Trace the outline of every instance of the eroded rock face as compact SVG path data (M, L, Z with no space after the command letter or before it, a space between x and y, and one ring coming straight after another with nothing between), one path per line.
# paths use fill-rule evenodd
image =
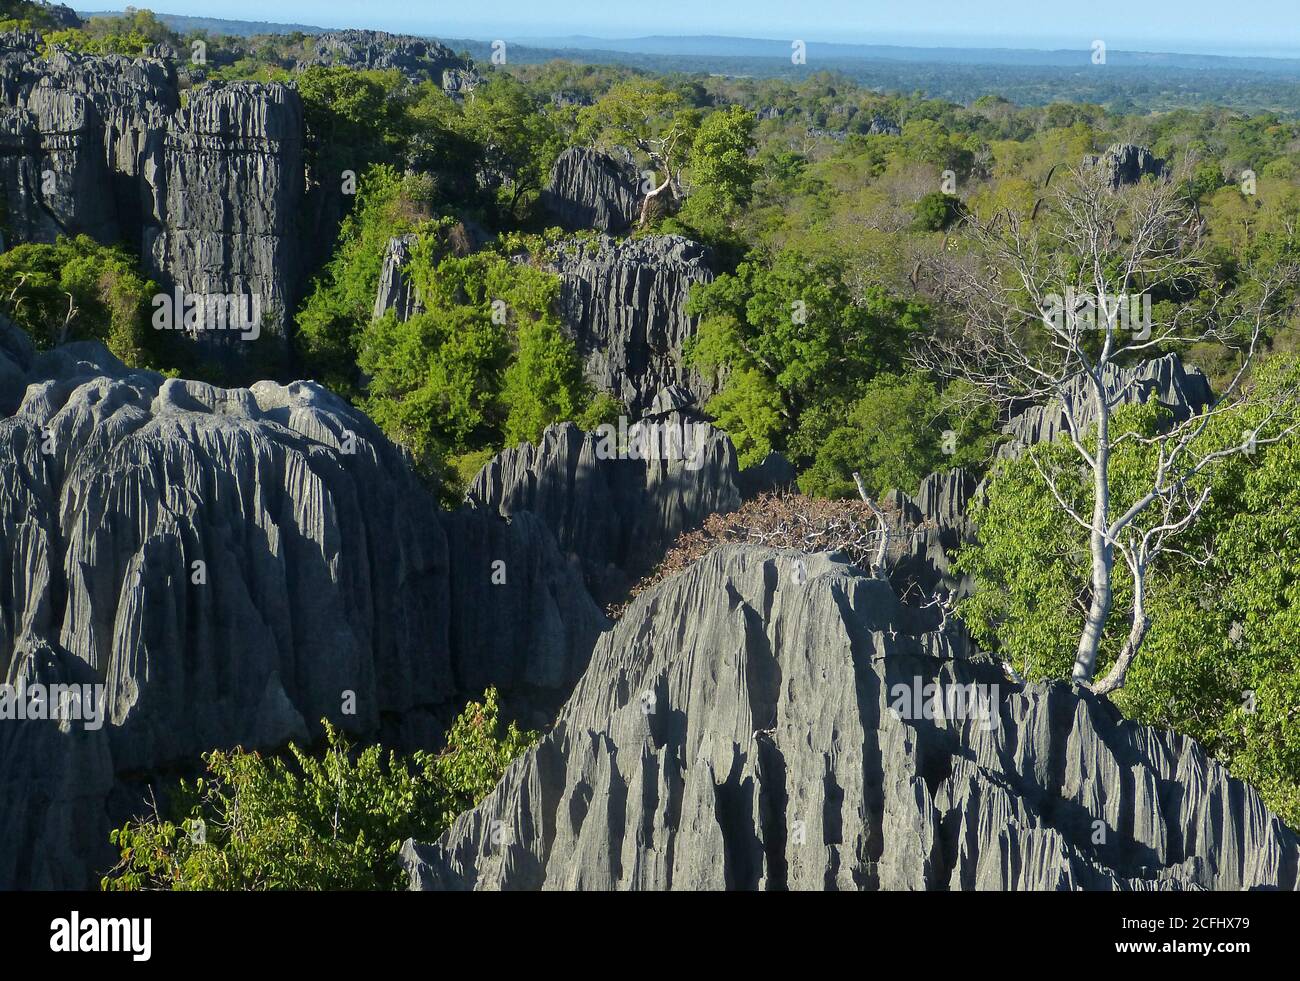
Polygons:
M376 320L392 310L399 321L404 322L424 309L418 293L405 270L412 257L412 252L417 238L413 234L390 239L384 257L373 315Z
M396 69L413 82L433 81L449 92L458 92L477 79L470 64L449 48L435 41L412 36L365 30L344 30L322 34L314 38L312 54L297 66L299 70L315 65L330 67L339 66L365 70L381 70Z
M552 218L567 231L595 230L612 234L627 232L638 219L641 202L641 178L628 151L610 153L585 147L571 147L560 154L552 170L549 181L542 194L542 204Z
M1298 842L1248 787L1231 778L1195 742L1123 721L1106 702L1061 684L1012 685L991 664L967 657L942 633L922 632L888 587L827 556L804 556L757 547L726 546L637 598L614 630L601 638L586 673L549 734L510 767L498 787L435 843L407 842L402 852L413 889L1295 889ZM944 716L926 718L930 683L939 684Z
M305 189L303 109L295 89L280 84L212 83L190 91L188 104L182 108L175 68L165 59L78 55L63 51L39 57L37 35L6 35L0 42L0 175L13 241L52 242L59 234L87 234L105 244L125 243L141 255L150 274L168 296L224 298L224 305L256 314L259 351L277 356L285 350L287 317L297 305L304 269L300 212ZM244 362L255 346L235 340L239 332L224 328L197 332L198 340L220 359Z
M1108 367L1105 385L1111 407L1142 403L1154 398L1171 411L1175 422L1180 422L1209 406L1213 399L1208 380L1198 368L1185 368L1178 355L1170 353L1161 358L1147 361L1130 368ZM1085 431L1096 422L1088 383L1081 377L1067 387L1066 397L1069 413L1059 400L1031 407L1011 421L1002 431L1012 438L998 449L1001 456L1017 455L1025 446L1051 441L1067 433L1070 414L1081 431Z
M180 106L176 71L165 61L117 56L84 56L56 50L49 58L38 57L39 34L8 34L0 38L0 137L6 150L1 172L10 228L16 241L52 242L57 235L84 233L104 242L140 243L142 224L152 209L142 176L161 162L162 134L168 117Z
M107 830L140 809L123 782L194 765L201 753L219 745L269 749L320 735L319 719L330 718L351 732L401 746L432 745L455 712L490 683L500 686L507 711L532 723L551 716L581 672L604 619L543 526L526 514L511 522L486 514L441 515L400 454L365 417L313 383L260 383L249 389L225 389L127 370L98 344L73 344L39 356L5 342L0 360L25 373L26 392L15 414L0 421L0 677L6 684L69 679L103 686L104 726L92 731L49 722L0 719L0 887L83 887L112 863ZM506 577L494 581L497 559Z
M1107 174L1110 185L1117 190L1120 186L1137 184L1145 176L1162 178L1168 175L1168 168L1164 159L1156 157L1148 147L1129 144L1113 144L1103 154L1084 157L1084 167L1101 167Z
M191 93L189 104L169 120L161 168L146 177L155 207L152 224L144 231L144 250L156 274L163 282L181 284L187 293L244 297L245 309L259 311L258 340L282 350L287 342L287 323L296 305L301 274L297 220L303 196L303 107L297 91L280 84L241 83L229 85L211 83ZM237 359L246 345L235 332L207 330L200 339L211 347L232 348Z
M562 277L561 316L582 357L587 378L598 388L624 401L637 418L658 392L671 385L683 385L701 402L713 393L714 383L683 364L683 344L695 334L696 320L685 312L691 286L714 279L708 248L676 235L619 240L603 235L593 241L573 240L558 248L551 266Z
M466 495L473 506L505 517L531 512L552 532L562 552L576 559L594 596L603 602L612 602L661 558L680 533L696 526L710 514L730 512L740 506L739 469L730 439L708 424L675 412L655 420L664 426L660 433L682 432L688 427L680 452L660 437L649 458L619 458L617 439L607 439L598 432L584 432L571 422L549 426L536 446L526 443L498 454L477 475Z

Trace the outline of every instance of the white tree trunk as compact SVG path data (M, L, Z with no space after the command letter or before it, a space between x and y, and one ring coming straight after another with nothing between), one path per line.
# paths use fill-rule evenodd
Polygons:
M1097 415L1095 431L1096 441L1093 464L1094 505L1091 519L1090 552L1092 571L1092 595L1087 617L1079 643L1072 675L1074 682L1086 684L1092 679L1102 637L1113 603L1112 581L1114 560L1114 546L1109 536L1109 411L1103 382L1097 378L1094 382L1094 404Z

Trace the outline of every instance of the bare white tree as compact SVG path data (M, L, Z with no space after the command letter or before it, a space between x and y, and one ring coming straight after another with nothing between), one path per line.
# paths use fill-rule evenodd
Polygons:
M1174 539L1194 523L1208 499L1207 479L1215 465L1231 455L1282 437L1296 426L1287 413L1290 400L1279 398L1251 439L1238 446L1205 449L1212 419L1239 408L1251 395L1247 382L1266 322L1284 291L1278 277L1265 279L1248 305L1223 300L1177 303L1159 324L1149 314L1152 294L1188 297L1213 280L1201 241L1200 218L1173 178L1114 189L1103 167L1083 167L1072 172L1029 218L1005 211L988 221L968 218L964 235L969 248L943 268L938 290L958 316L928 338L914 355L919 366L949 378L965 379L979 398L989 399L1009 416L1029 404L1051 400L1064 416L1063 435L1090 477L1091 509L1077 509L1059 486L1058 477L1034 458L1058 508L1088 533L1092 586L1072 674L1076 683L1092 684L1103 634L1113 610L1115 554L1121 556L1135 579L1132 628L1116 665L1094 691L1118 689L1151 624L1146 603L1149 571L1159 554L1175 550ZM1212 406L1153 437L1111 435L1112 414L1120 403L1133 400L1122 368L1172 345L1209 341L1225 344L1237 354L1237 371ZM1156 462L1147 491L1119 515L1112 512L1112 453L1124 439L1143 439L1154 447Z

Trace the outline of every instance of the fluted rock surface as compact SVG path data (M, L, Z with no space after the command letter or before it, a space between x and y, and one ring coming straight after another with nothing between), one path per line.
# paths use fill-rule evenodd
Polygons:
M542 194L542 206L560 226L570 232L591 229L614 234L628 231L638 218L641 201L641 178L627 150L609 152L583 147L571 147L560 154L553 168L547 185Z
M169 60L86 55L57 50L45 58L37 53L38 34L0 37L0 182L12 241L52 242L58 235L85 233L106 244L125 243L142 256L150 273L168 295L218 297L256 315L259 341L283 353L287 318L296 306L305 269L300 214L305 187L303 109L295 89L281 84L213 83L191 90L187 106L181 107L176 71ZM199 331L199 340L224 359L244 361L254 345L236 342L237 332L224 329Z
M169 119L161 168L146 176L154 205L153 221L144 236L144 249L157 275L165 282L182 284L187 293L246 297L244 309L259 312L259 338L283 348L287 338L286 325L298 298L299 265L297 217L303 194L303 106L295 89L275 83L208 84L192 93L188 105ZM201 338L210 345L226 347L241 345L238 333L209 331Z
M682 452L658 439L649 457L635 458L619 453L618 440L565 423L549 426L536 446L528 442L498 454L477 475L466 496L479 509L509 517L532 511L554 536L562 552L577 559L594 596L611 602L660 559L680 533L696 526L710 514L732 512L741 502L738 464L730 439L709 425L673 412L658 421L667 427L688 427Z
M1104 383L1109 405L1113 408L1130 404L1143 403L1153 398L1172 411L1174 421L1180 422L1208 407L1213 398L1208 381L1199 368L1185 368L1177 354L1172 353L1128 368L1108 367ZM1031 407L1013 419L1002 430L1012 438L999 449L999 455L1010 456L1033 444L1051 441L1067 433L1070 415L1081 431L1086 431L1095 421L1095 413L1091 403L1091 388L1086 379L1079 378L1067 386L1064 405L1060 399Z
M373 314L376 319L383 317L390 310L394 312L398 320L404 322L423 310L423 305L414 286L405 270L412 257L412 251L417 237L409 234L389 240L384 256Z
M1146 176L1165 177L1168 173L1168 168L1164 159L1156 157L1148 147L1129 144L1114 144L1101 154L1086 156L1083 162L1085 167L1101 167L1106 174L1109 184L1116 189L1122 186L1136 184Z
M474 76L472 64L441 43L423 38L369 30L352 29L321 34L312 39L311 54L297 64L299 71L314 65L330 67L338 66L364 70L398 70L408 79L415 82L432 81L450 92L457 92Z
M712 382L683 364L683 345L695 332L698 323L684 309L692 286L714 279L709 249L675 234L619 241L604 235L590 241L574 240L562 245L553 257L552 268L562 276L561 316L581 355L587 377L594 385L624 401L636 417L663 388L680 383L702 400L713 393Z
M970 593L972 581L968 575L958 576L951 569L952 558L960 546L970 539L973 529L966 509L980 492L980 486L974 475L962 467L932 474L923 480L915 498L895 490L889 501L891 546L888 564L890 579L897 593L910 601L925 602L939 595L961 597Z
M887 586L832 558L728 545L637 598L615 629L600 640L585 675L550 733L509 768L496 790L434 843L406 843L402 854L414 889L1189 889L1296 888L1297 837L1270 814L1252 789L1231 778L1195 742L1123 721L1106 702L1061 684L1010 685L991 664L964 658L942 633L921 633ZM922 685L935 683L944 712L935 718L933 694Z
M0 681L72 678L103 686L105 725L95 732L44 721L0 719L0 887L83 886L111 863L106 831L131 813L122 781L190 765L216 745L274 749L288 740L317 737L323 716L364 737L382 733L396 744L430 745L463 702L496 683L510 712L533 723L550 715L580 674L604 619L542 525L525 515L510 523L486 514L441 515L400 454L365 417L313 383L225 389L127 370L98 344L72 344L33 358L4 344L1 363L30 360L25 395L14 416L0 420ZM506 578L493 581L499 559Z
M180 104L176 71L164 61L116 56L87 56L61 51L40 58L37 48L39 34L10 34L0 37L0 139L4 146L2 176L10 230L15 240L50 242L59 234L85 233L105 242L127 241L138 244L150 203L142 180L146 171L160 164L165 123Z

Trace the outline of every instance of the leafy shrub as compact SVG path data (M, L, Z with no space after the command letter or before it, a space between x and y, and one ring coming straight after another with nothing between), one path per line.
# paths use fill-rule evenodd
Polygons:
M121 360L132 366L155 366L151 354L152 332L147 329L150 299L157 291L156 285L137 274L134 258L121 248L100 245L82 234L74 238L59 238L55 244L24 244L0 254L0 308L8 318L28 332L39 349L47 349L72 340L100 340Z
M356 752L337 729L325 721L327 748L319 757L290 744L288 761L238 749L205 754L207 776L179 785L171 819L153 814L130 822L110 834L121 860L102 880L104 890L372 890L401 888L402 876L396 856L402 842L410 837L435 838L462 812L472 807L492 790L510 762L538 737L511 724L502 732L495 689L487 690L483 703L470 703L453 724L442 753L417 752L405 759L376 745Z

